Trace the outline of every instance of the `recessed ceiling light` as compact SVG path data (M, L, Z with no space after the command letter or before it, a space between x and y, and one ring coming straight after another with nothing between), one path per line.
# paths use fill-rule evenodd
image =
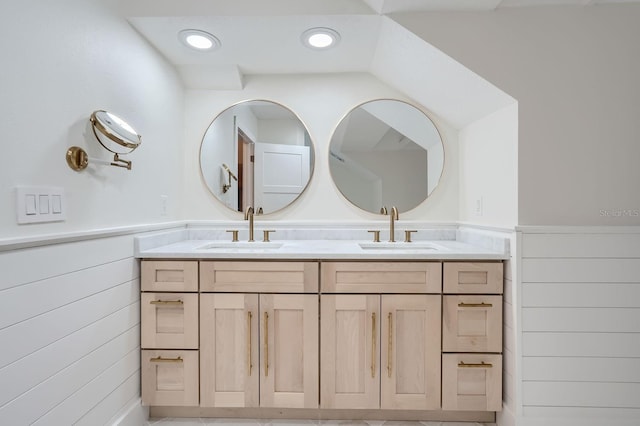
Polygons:
M334 47L340 40L340 36L338 32L330 28L317 27L309 29L303 32L302 39L303 44L308 47L313 49L322 50Z
M179 32L178 37L182 43L186 46L199 51L208 51L217 49L221 46L221 42L216 37L209 33L201 30L191 29L187 29Z

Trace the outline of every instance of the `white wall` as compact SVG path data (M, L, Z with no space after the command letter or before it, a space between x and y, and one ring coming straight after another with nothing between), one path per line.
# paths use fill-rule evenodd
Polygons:
M0 423L4 425L61 425L80 424L89 425L106 424L112 416L133 400L139 399L140 386L139 265L133 254L133 235L119 236L10 251L0 253L0 267L3 277L0 284Z
M522 395L522 426L562 426L637 425L640 417L640 227L594 227L584 228L562 227L524 227L521 231L521 265Z
M640 5L617 4L576 7L503 8L492 12L407 14L394 15L394 19L517 99L519 106L518 223L525 225L551 224L592 225L619 225L640 224L640 215L602 215L601 211L640 210L640 193L637 189L640 173L637 162L640 157L640 84L640 58L637 41L640 37Z
M6 1L0 2L0 50L3 60L0 82L0 129L3 139L3 163L0 169L0 228L2 237L35 235L114 226L164 221L176 217L181 193L181 147L183 116L183 91L175 70L120 17L110 11L109 0L82 1L78 0L33 0L28 2ZM99 166L77 173L68 168L65 159L66 148L73 145L84 147L90 156L108 158L107 152L100 148L87 125L90 114L96 109L106 109L124 118L142 135L142 145L128 157L133 163L133 170ZM14 187L18 185L47 185L64 187L67 197L67 222L48 224L16 225ZM169 196L167 217L161 216L160 194Z
M213 117L230 105L243 100L256 99L274 100L295 111L307 127L315 147L315 169L309 186L303 195L289 208L271 215L264 216L259 220L279 220L284 219L307 220L352 220L375 219L377 215L365 212L347 202L332 182L328 165L328 146L333 132L343 117L354 107L366 101L382 98L396 98L410 101L405 95L391 88L369 74L338 74L334 75L280 76L248 76L243 91L186 91L184 168L185 172L185 200L182 216L189 219L216 219L239 218L240 214L227 209L205 189L201 181L198 159L198 152L203 134ZM457 132L438 117L432 117L442 134L445 148L445 169L439 185L428 200L410 212L403 215L401 219L452 221L458 218L458 149Z
M518 146L518 105L514 104L491 114L465 127L459 133L460 177L459 208L461 221L493 226L512 227L517 224L518 192L517 160ZM478 199L481 205L480 214L475 211Z

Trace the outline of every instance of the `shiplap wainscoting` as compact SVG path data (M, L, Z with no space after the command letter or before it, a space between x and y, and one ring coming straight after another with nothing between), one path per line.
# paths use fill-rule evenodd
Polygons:
M522 425L569 426L640 425L640 227L575 228L522 229L521 241L522 415Z
M501 426L515 426L518 400L517 395L518 389L516 385L518 376L516 367L517 363L516 333L517 327L516 323L517 313L517 290L514 282L516 282L517 237L516 233L512 233L510 239L510 258L505 262L504 277L503 312L503 407L502 411L497 413L497 424Z
M133 254L133 235L118 235L0 252L0 348L0 424L16 426L33 424L40 425L100 425L109 423L123 408L135 403L139 396L139 265Z

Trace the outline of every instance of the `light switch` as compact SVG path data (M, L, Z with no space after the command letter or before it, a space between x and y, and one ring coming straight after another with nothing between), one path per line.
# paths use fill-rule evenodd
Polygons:
M49 195L39 195L39 214L49 214Z
M17 222L20 224L28 224L44 222L66 221L66 213L64 189L60 187L53 187L45 186L41 187L29 186L18 186L16 189L16 204Z
M35 194L26 194L25 197L25 211L26 215L35 215L36 213L36 199Z
M61 195L52 195L51 202L51 210L53 214L61 214L62 212L62 208Z

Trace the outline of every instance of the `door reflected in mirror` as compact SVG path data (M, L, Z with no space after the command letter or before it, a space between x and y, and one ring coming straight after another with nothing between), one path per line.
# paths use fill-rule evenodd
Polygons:
M200 149L200 166L203 179L210 192L229 209L242 212L249 206L253 207L256 213L272 213L287 206L296 200L306 188L313 172L314 158L313 144L305 126L291 110L277 103L261 100L241 102L225 110L216 117L206 131Z
M329 162L331 175L337 187L346 199L361 209L378 214L382 206L396 206L401 213L415 208L427 199L439 182L444 167L444 148L439 132L430 118L417 108L405 102L394 100L385 99L371 101L357 106L346 115L335 130L330 143Z

